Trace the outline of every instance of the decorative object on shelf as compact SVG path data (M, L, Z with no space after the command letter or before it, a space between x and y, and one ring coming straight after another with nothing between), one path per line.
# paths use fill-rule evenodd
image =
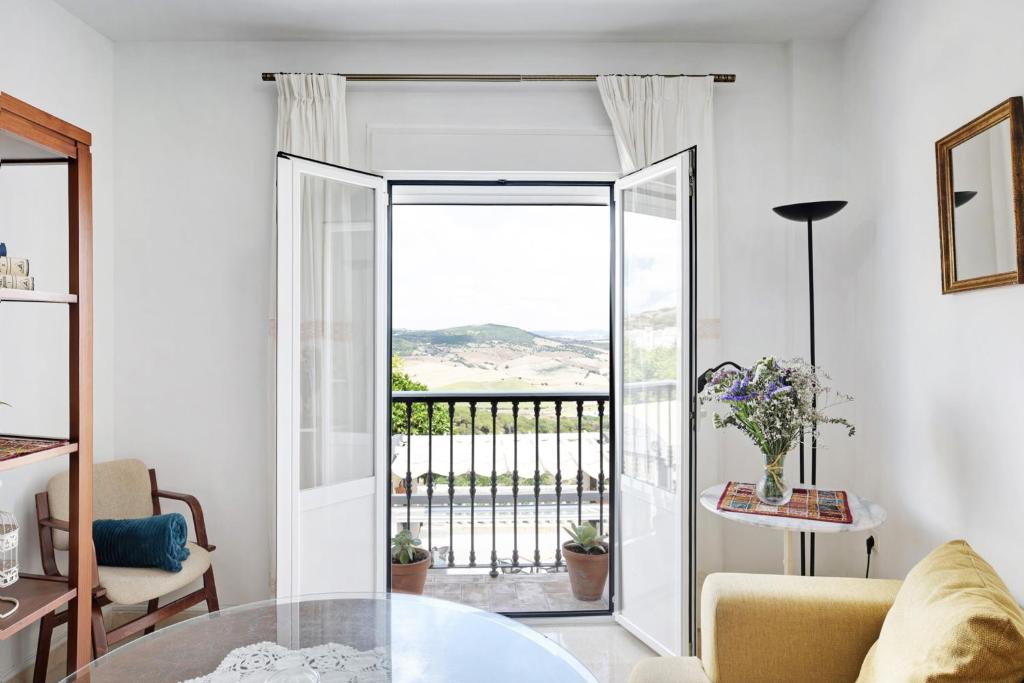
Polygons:
M390 679L390 654L385 648L379 647L364 651L343 644L331 643L295 650L270 642L261 642L231 650L214 672L206 676L189 680L184 683L213 683L221 681L242 681L250 679L264 681L308 681L312 683L321 680L320 674L325 674L329 679L354 683L377 683Z
M595 601L602 598L609 571L609 558L608 545L605 539L607 534L601 535L595 527L587 521L578 526L570 521L570 527L564 528L571 539L563 544L564 556L568 571L572 591L575 598L581 601Z
M833 216L847 206L847 202L842 200L829 200L798 203L774 207L773 211L784 219L806 223L808 263L809 327L809 356L811 366L816 365L815 320L813 258L813 223ZM814 433L811 435L811 469L810 484L816 486L817 476L817 445ZM799 465L800 483L805 483L805 444L802 437L799 443ZM810 538L810 574L814 576L815 556L815 538L813 533ZM801 575L806 573L805 535L801 534Z
M29 276L29 263L28 259L9 256L0 256L0 275Z
M69 441L65 440L22 437L0 435L0 462L13 458L24 456L59 447L68 445Z
M13 257L5 255L0 255L0 288L13 289L34 290L34 277L29 276L29 263L28 259L24 258Z
M7 289L17 289L31 291L35 289L34 278L27 276L5 275L0 275L0 288Z
M13 513L0 510L0 588L5 588L14 584L19 579L18 552L18 524ZM0 594L0 603L12 605L9 609L0 608L0 619L5 619L13 614L19 608L19 600Z
M1024 284L1024 98L1012 97L936 142L936 162L943 294L1011 284Z
M422 594L426 582L427 574L430 564L430 553L419 547L421 540L413 536L409 529L403 529L392 537L391 548L392 563L391 565L392 591L401 593Z
M755 485L747 483L728 482L716 507L722 511L772 516L846 524L852 523L852 516L846 491L836 490L794 488L789 501L783 506L768 505L761 502L757 496Z
M781 361L769 356L761 359L748 369L722 368L712 374L700 395L701 401L724 404L729 407L729 415L714 414L716 428L735 427L756 443L764 458L764 473L756 488L758 498L767 505L787 505L793 492L784 478L785 457L807 429L815 440L819 423L844 425L851 437L855 428L843 418L828 415L823 411L838 403L852 400L849 396L835 392L823 382L828 379L821 371L801 360ZM822 408L818 406L818 396L823 396Z

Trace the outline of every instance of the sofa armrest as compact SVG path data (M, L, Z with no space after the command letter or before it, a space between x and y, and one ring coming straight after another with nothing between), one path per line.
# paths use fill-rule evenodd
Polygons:
M878 637L884 619L901 585L901 581L845 578L787 576L719 573L708 576L703 586L701 605L701 658L708 677L715 683L758 681L762 683L801 681L855 681L866 653Z

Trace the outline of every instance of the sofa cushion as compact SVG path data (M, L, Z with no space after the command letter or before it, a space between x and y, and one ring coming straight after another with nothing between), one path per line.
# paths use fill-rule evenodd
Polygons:
M909 572L883 624L879 637L868 653L861 668L857 683L922 683L956 681L1020 683L1024 678L1024 614L994 570L963 540L948 542L931 553Z

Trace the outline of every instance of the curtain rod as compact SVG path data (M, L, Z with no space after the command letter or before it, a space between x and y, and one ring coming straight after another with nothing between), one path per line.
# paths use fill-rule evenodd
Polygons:
M573 81L577 82L596 81L597 75L591 74L393 74L382 74L360 73L358 74L330 74L345 77L347 81L358 82L554 82ZM736 81L736 74L656 74L666 77L701 77L712 76L715 83L732 83ZM263 72L262 81L275 81L277 73ZM281 72L281 75L291 75L290 72Z

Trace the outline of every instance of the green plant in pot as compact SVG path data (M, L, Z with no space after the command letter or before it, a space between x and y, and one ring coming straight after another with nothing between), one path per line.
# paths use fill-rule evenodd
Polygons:
M564 555L574 598L583 601L596 601L602 598L609 571L609 558L608 545L605 541L607 534L602 535L591 523L585 522L579 525L570 522L570 526L565 529L571 539L563 544Z
M391 546L392 566L391 564L392 591L401 593L422 594L425 584L430 563L430 554L424 549L420 548L421 542L419 538L414 537L408 529L403 529L393 536Z

